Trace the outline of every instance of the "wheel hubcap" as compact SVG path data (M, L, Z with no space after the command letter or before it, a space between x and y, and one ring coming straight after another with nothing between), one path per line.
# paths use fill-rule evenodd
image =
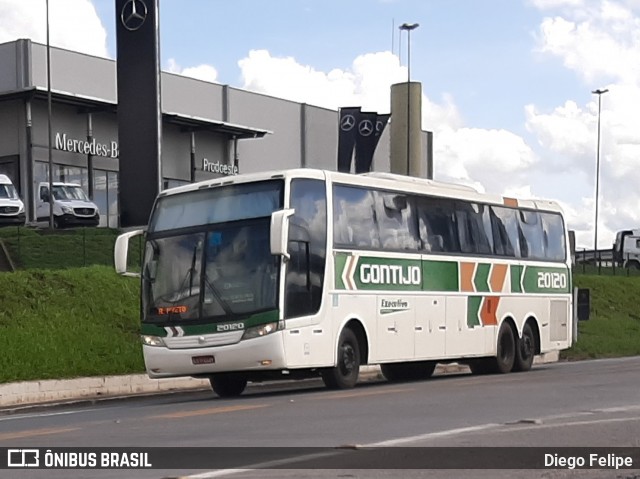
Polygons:
M341 355L341 368L344 374L348 374L354 369L355 365L355 350L351 344L344 344L341 349L342 354Z
M511 341L507 339L504 340L500 346L500 359L503 361L507 361L509 360L511 356L512 346L513 346Z
M531 337L527 336L524 336L523 339L521 349L522 356L525 358L530 358L528 357L532 356L533 350L533 346Z

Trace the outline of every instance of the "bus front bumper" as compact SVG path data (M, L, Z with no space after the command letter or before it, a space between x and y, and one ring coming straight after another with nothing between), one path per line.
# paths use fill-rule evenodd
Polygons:
M250 339L229 345L212 347L181 349L170 349L162 347L143 345L143 353L147 373L150 378L160 378L205 375L215 373L237 371L258 371L277 370L285 368L285 358L282 331L278 331L266 336Z

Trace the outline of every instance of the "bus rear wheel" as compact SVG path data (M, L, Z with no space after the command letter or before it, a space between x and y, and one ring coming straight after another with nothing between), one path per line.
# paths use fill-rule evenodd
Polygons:
M389 364L384 364L380 365L382 373L388 381L394 382L397 381L410 381L428 379L433 373L437 363L433 361L423 361L421 362L395 363Z
M481 358L470 360L468 364L472 373L477 375L501 373L507 373L514 369L514 365L516 360L516 343L514 334L512 328L504 321L498 332L497 345L497 357Z
M221 398L227 398L240 396L246 387L247 383L247 379L239 375L233 374L217 374L209 377L210 384L214 392Z
M492 368L495 373L508 373L513 369L516 353L516 346L515 337L512 329L508 323L503 322L498 333L497 350L497 356L492 359Z
M351 329L345 328L342 332L338 343L337 360L337 365L322 372L322 378L326 386L331 389L342 389L353 388L357 383L361 361L358 341L356 335Z
M531 369L536 349L536 339L532 328L528 322L523 326L522 336L518 341L513 371L528 371Z

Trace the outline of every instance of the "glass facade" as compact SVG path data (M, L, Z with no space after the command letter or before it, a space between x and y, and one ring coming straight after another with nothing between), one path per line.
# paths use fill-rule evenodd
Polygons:
M119 180L119 172L94 169L93 188L93 201L98 207L100 214L100 227L119 228L119 206L118 202ZM54 164L53 181L67 182L79 184L88 196L89 188L88 168L67 166L59 164ZM34 191L38 192L38 184L49 181L48 169L48 162L36 161L34 167ZM186 185L190 181L168 178L163 178L163 189Z
M93 201L98 207L100 214L100 227L116 228L119 226L118 217L118 172L94 169L94 190ZM54 164L53 177L53 181L65 182L79 184L87 195L89 181L87 168L66 166L58 164ZM44 162L36 161L34 167L34 191L38 191L38 186L40 182L49 182L48 167L48 163Z
M94 169L94 196L93 200L99 208L100 214L100 222L99 226L104 227L115 228L119 227L118 220L118 174L117 172Z

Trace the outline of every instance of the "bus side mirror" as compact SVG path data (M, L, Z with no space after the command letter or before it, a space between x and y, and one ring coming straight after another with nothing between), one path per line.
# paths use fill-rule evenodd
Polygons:
M140 277L140 273L132 272L127 271L128 248L130 239L136 236L143 234L145 230L140 229L127 232L122 234L117 237L114 249L114 260L116 272L124 276Z
M585 321L590 319L590 308L591 304L590 299L590 290L586 288L577 288L576 297L576 301L577 319L580 321Z
M293 209L284 209L272 213L270 227L270 250L272 255L284 256L286 262L290 257L288 251L288 232L289 218L294 214L295 210Z

